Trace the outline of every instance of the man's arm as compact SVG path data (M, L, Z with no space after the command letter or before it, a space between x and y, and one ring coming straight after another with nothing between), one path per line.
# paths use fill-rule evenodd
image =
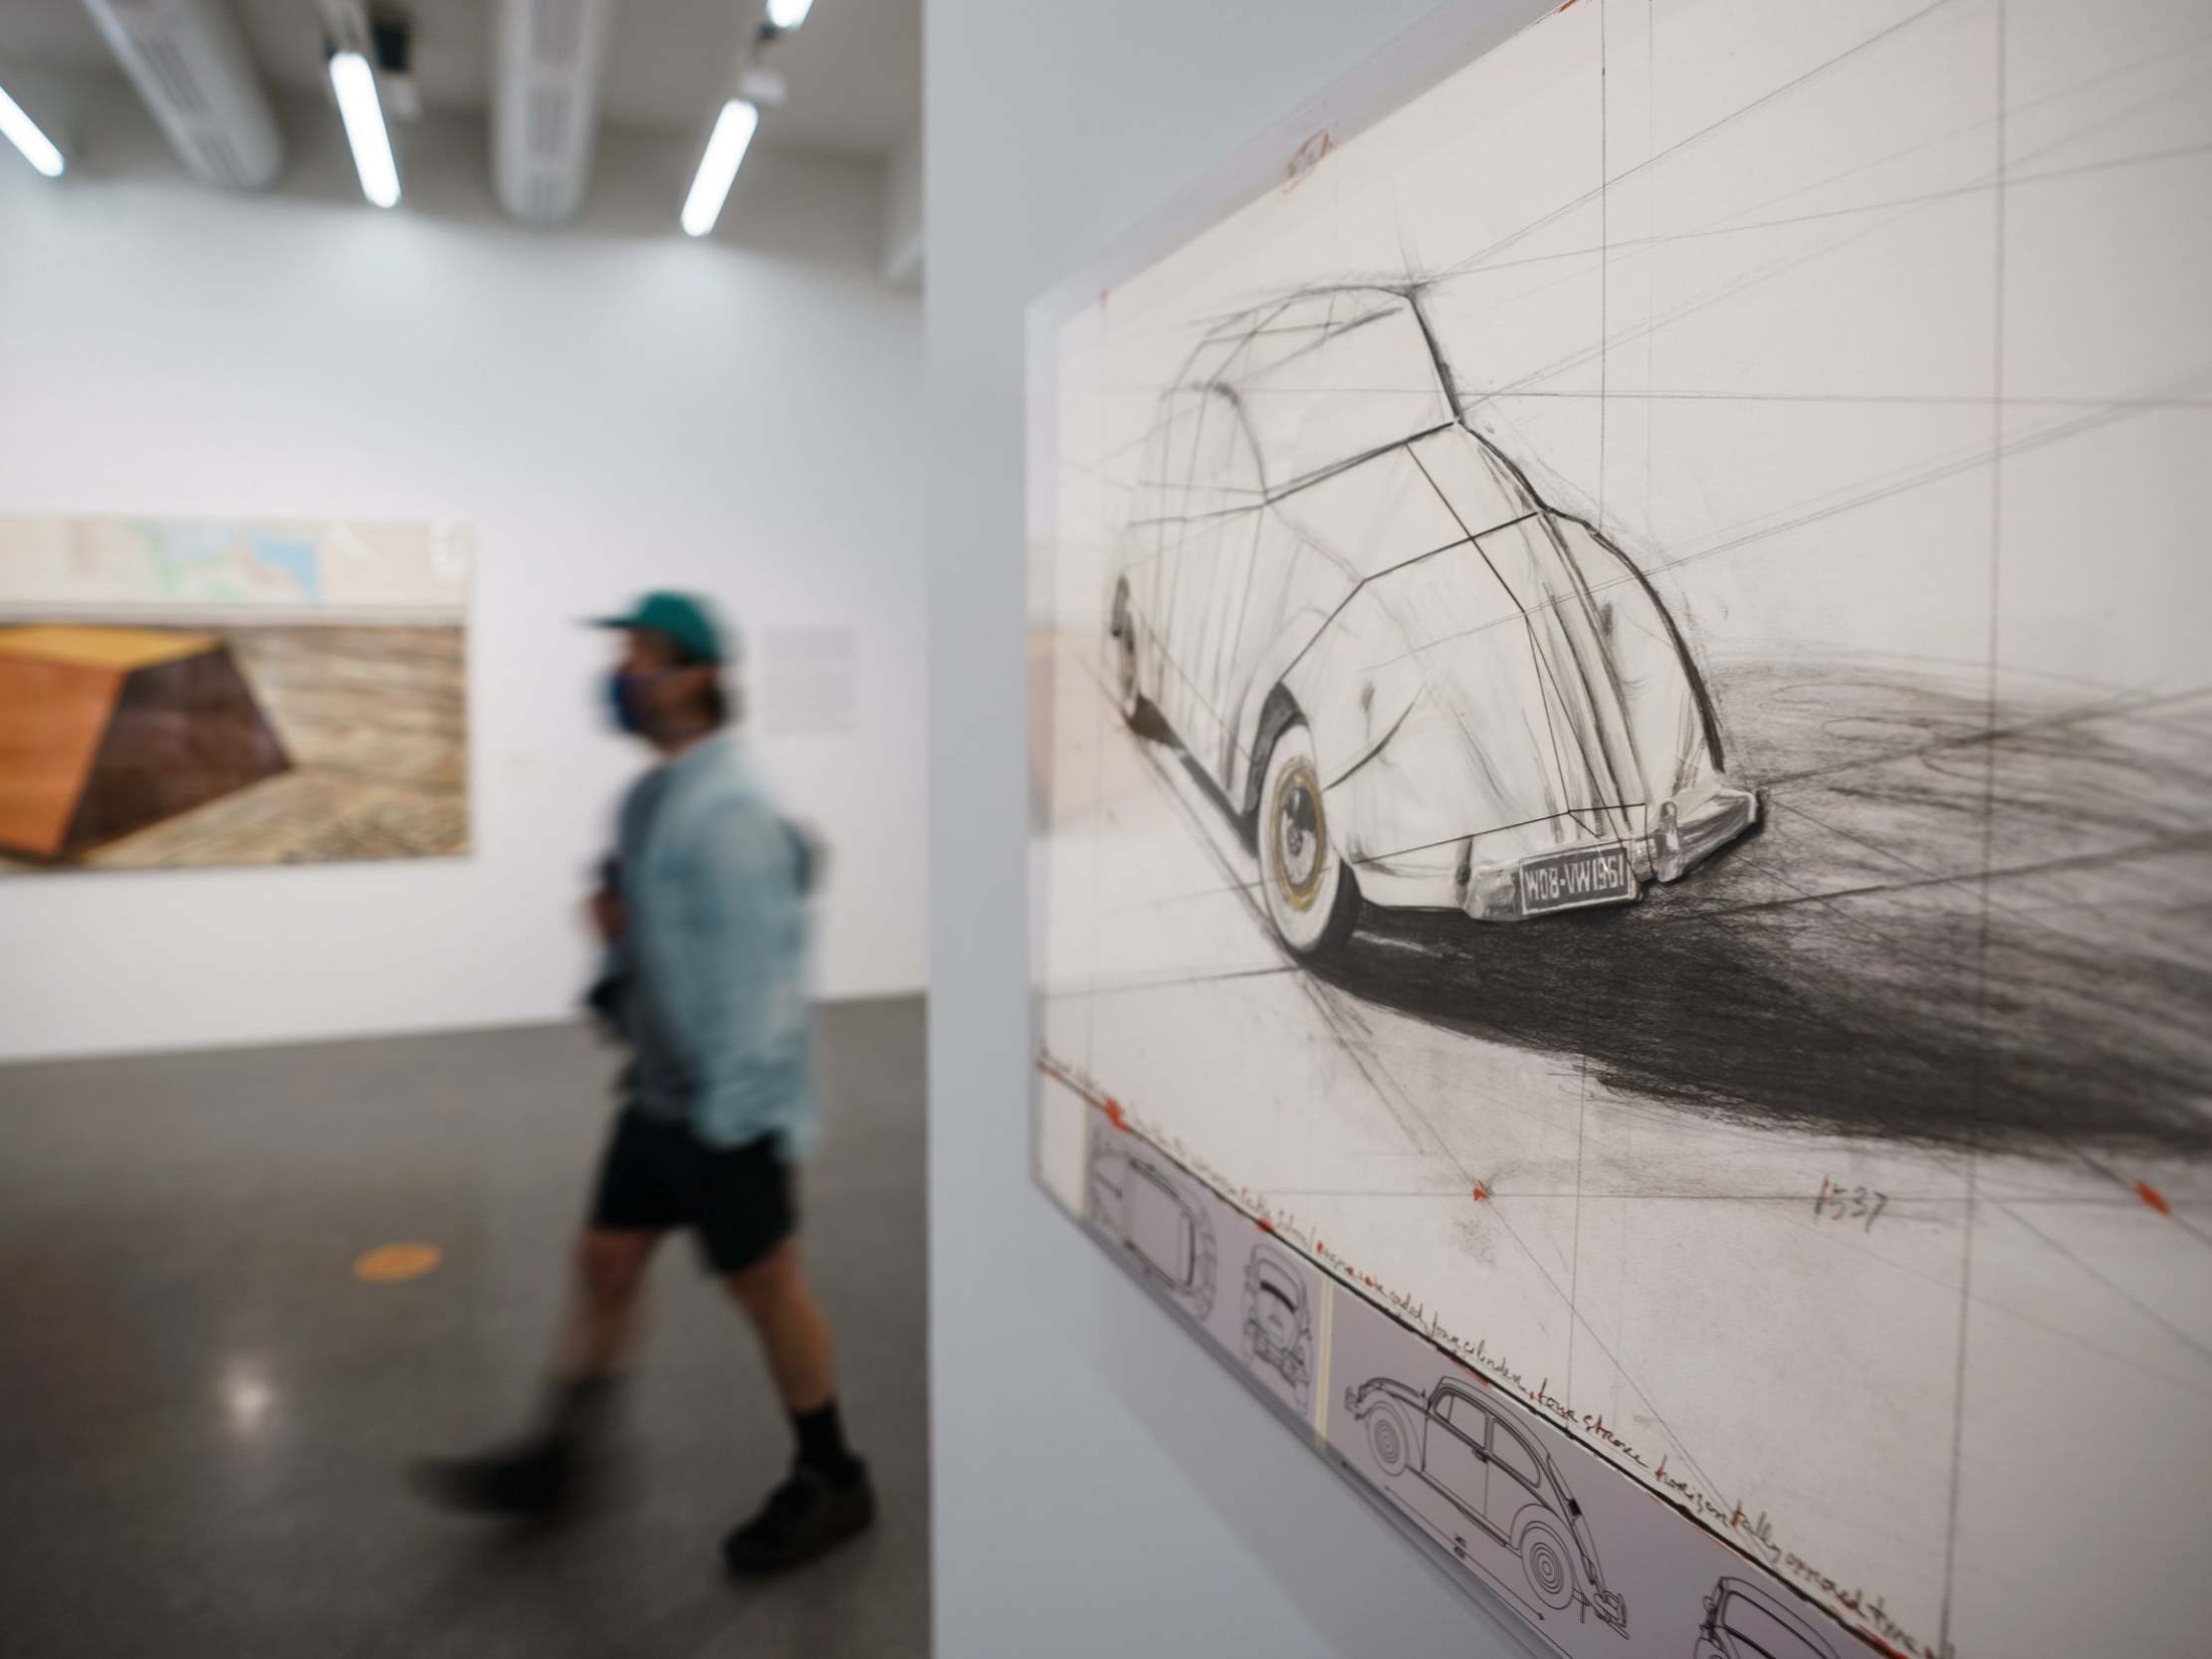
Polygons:
M699 1064L703 1099L695 1120L705 1134L734 1126L779 1127L789 1063L802 1052L807 1037L802 917L790 838L779 821L760 800L738 799L708 808L695 849L699 911L688 967L696 977L680 998L693 1015L692 1048Z
M600 862L599 883L583 903L584 921L601 947L595 974L583 994L583 1004L599 1018L607 1035L621 1035L622 962L616 946L627 927L627 914L619 894L618 859L612 853Z
M601 944L611 945L621 936L626 928L627 914L620 891L617 873L618 859L610 855L601 862L599 883L586 899L584 908L587 924Z

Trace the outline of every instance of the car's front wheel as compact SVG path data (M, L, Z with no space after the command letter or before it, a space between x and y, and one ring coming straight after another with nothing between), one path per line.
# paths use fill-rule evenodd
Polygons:
M1311 728L1299 718L1282 726L1269 750L1258 802L1257 839L1265 904L1276 933L1295 955L1309 959L1325 956L1348 940L1357 925L1360 903L1357 881L1330 831Z
M1111 667L1114 674L1117 703L1124 720L1133 727L1143 730L1150 702L1142 691L1139 624L1126 589L1117 593L1110 625Z

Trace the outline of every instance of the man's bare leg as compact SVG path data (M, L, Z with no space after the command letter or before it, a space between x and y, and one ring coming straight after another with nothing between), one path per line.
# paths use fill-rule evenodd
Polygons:
M574 1253L574 1285L557 1346L545 1416L525 1441L483 1455L426 1464L418 1473L422 1484L437 1498L456 1507L498 1514L540 1514L556 1509L572 1496L578 1480L605 1436L616 1378L634 1345L644 1273L664 1234L661 1230L584 1229Z
M726 1280L730 1293L747 1315L761 1343L779 1395L791 1417L798 1444L796 1465L790 1478L772 1495L761 1512L726 1538L723 1555L732 1571L749 1574L778 1571L803 1563L867 1527L874 1520L875 1502L865 1467L844 1442L835 1394L834 1348L827 1322L802 1272L795 1240L787 1238L764 1258Z
M555 1351L554 1376L565 1382L611 1375L623 1368L632 1350L639 1322L642 1280L655 1252L666 1235L664 1231L586 1227L576 1245L574 1286Z
M726 1280L730 1293L746 1313L760 1341L783 1405L795 1417L818 1410L835 1399L834 1346L827 1322L805 1279L794 1239L786 1239L760 1261Z

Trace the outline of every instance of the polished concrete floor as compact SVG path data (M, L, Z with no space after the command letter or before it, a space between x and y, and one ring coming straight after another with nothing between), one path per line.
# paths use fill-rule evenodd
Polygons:
M839 1336L846 1418L879 1483L883 1522L841 1555L768 1586L726 1582L715 1554L720 1536L784 1472L790 1441L749 1334L677 1239L653 1273L653 1321L627 1410L625 1473L599 1507L546 1533L506 1531L426 1509L401 1478L413 1456L472 1447L516 1429L534 1400L565 1256L605 1118L613 1057L580 1028L546 1028L0 1068L0 1652L10 1655L615 1656L921 1655L928 1647L922 1004L899 1000L836 1005L823 1013L824 1141L802 1187L809 1263ZM363 1284L351 1270L361 1252L398 1241L436 1245L442 1264L407 1283Z

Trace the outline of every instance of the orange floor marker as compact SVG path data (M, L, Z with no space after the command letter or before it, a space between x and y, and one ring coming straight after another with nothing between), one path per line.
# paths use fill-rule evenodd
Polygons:
M355 1278L365 1283L378 1284L398 1283L422 1277L435 1269L442 1259L442 1253L437 1246L423 1243L396 1243L368 1250L355 1259L352 1270Z

